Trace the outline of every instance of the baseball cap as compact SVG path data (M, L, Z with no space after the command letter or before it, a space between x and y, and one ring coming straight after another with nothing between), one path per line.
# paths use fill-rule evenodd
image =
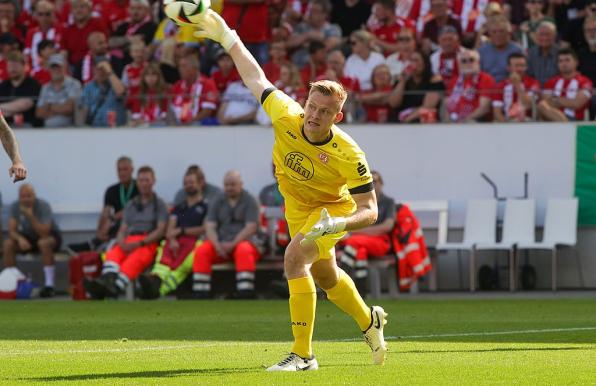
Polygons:
M54 54L52 55L51 55L48 62L49 66L63 66L65 62L64 59L64 57L60 54Z
M456 28L452 25L444 25L439 29L438 36L440 36L446 33L449 33L458 34L458 32Z

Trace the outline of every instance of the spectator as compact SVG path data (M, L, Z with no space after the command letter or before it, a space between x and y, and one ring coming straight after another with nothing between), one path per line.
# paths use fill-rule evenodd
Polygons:
M0 0L0 20L2 21L1 26L1 33L9 33L14 36L17 41L21 44L24 42L25 35L22 26L16 23L17 17L18 12L17 3L11 0Z
M260 225L261 233L267 235L267 243L270 253L272 248L274 253L278 253L283 255L283 252L289 243L290 239L288 226L284 216L267 217L266 209L277 208L280 210L280 215L284 212L285 208L284 200L279 188L277 181L262 188L259 194L259 202L261 206ZM273 175L275 178L275 166L272 162L272 169ZM272 235L275 240L270 240ZM270 221L275 221L271 225Z
M522 52L518 45L510 41L511 31L511 25L505 17L498 17L490 20L487 24L488 29L489 41L483 44L478 50L481 60L481 69L492 76L498 83L506 78L508 73L507 68L508 65L507 60L509 55Z
M115 31L110 37L109 42L109 46L114 54L123 58L125 62L129 62L128 52L128 47L135 41L141 39L146 46L150 45L153 40L157 27L151 16L151 11L148 0L131 0L128 9L128 20L121 23Z
M107 58L103 57L96 57L93 71L94 75L93 80L88 83L84 86L80 106L81 111L80 116L85 119L85 124L95 127L110 127L124 124L126 120L126 114L124 106L124 100L126 89L119 78L115 75ZM76 124L82 124L81 121Z
M54 9L54 5L50 2L46 0L39 0L35 5L35 16L38 26L28 29L25 41L25 46L24 53L30 61L33 72L42 66L40 62L38 46L43 41L51 41L58 45L61 40L63 32L63 28L56 19Z
M232 125L253 123L255 119L259 105L259 104L251 92L240 79L229 84L222 97L222 102L217 113L217 119L221 125Z
M566 31L562 31L561 39L572 47L577 53L582 48L589 45L585 39L583 27L586 19L596 16L596 0L586 0L584 10L583 16L574 19L569 22Z
M136 182L133 177L134 168L132 159L126 156L121 156L117 161L116 165L118 178L119 182L110 186L105 191L104 196L103 207L99 219L95 238L87 242L71 244L67 247L76 252L80 252L98 249L101 245L106 243L115 238L120 227L123 216L123 210L129 201L137 197L139 193Z
M60 248L61 240L60 231L54 219L50 205L44 200L37 198L33 187L28 184L22 184L19 189L19 199L11 205L8 227L8 237L4 240L3 247L4 267L12 267L16 265L15 255L19 253L40 252L44 268L45 284L40 294L41 297L54 297L54 284L55 268L54 253Z
M542 21L537 28L536 33L536 45L530 48L528 52L528 74L539 81L541 85L558 73L557 64L557 53L559 48L555 41L557 32L556 26L552 23L548 21Z
M373 87L371 82L373 69L378 65L385 63L385 59L382 54L371 51L372 36L368 31L360 30L353 33L350 37L350 43L352 47L352 53L347 59L344 71L346 76L358 79L362 91L368 91Z
M376 22L369 28L374 37L374 45L380 48L381 52L386 56L390 55L398 50L398 38L400 31L404 28L415 29L415 24L410 20L404 19L395 15L395 0L376 0L373 9L373 16Z
M527 75L527 58L521 53L512 53L508 59L508 65L509 77L497 84L498 91L492 103L494 120L498 122L513 121L525 121L532 118L532 109L533 105L540 93L540 85L537 80Z
M344 72L346 59L341 50L336 49L330 52L327 56L327 69L324 75L317 78L316 80L321 80L326 79L335 81L339 83L350 93L359 92L360 88L359 83L357 79L345 76Z
M433 75L437 75L440 76L446 86L451 83L453 79L457 78L458 74L457 56L463 49L460 44L459 37L456 29L451 26L443 26L439 33L439 49L430 56L431 67Z
M195 28L190 25L179 25L169 18L165 17L158 25L150 50L151 56L159 57L162 55L161 51L166 41L171 40L177 44L179 44L183 47L194 48L198 48L199 44L197 40L194 36Z
M141 75L146 64L147 51L144 42L138 39L133 41L130 47L130 54L132 61L123 68L122 75L122 82L126 89L128 94L127 103L128 108L133 101L132 98L138 98L140 91L142 77Z
M64 57L60 54L55 54L50 57L48 64L49 64L51 78L50 82L42 87L36 110L36 117L44 121L44 127L67 127L73 125L75 108L82 91L80 82L66 74L66 65Z
M284 41L273 41L270 46L270 61L263 65L263 70L268 80L274 84L279 79L280 73L280 66L288 62L286 44Z
M49 67L49 59L55 52L54 42L50 40L42 40L37 46L38 58L38 62L39 66L30 68L29 75L34 79L42 86L46 84L50 81L51 77Z
M557 55L558 59L558 67L560 74L547 81L544 87L544 98L538 105L538 112L544 120L551 121L580 121L588 118L588 113L589 103L592 96L593 83L589 79L577 71L578 61L576 54L570 49L560 49Z
M9 79L7 68L7 58L11 52L15 51L19 51L19 44L12 34L8 33L0 34L0 81L4 81Z
M161 72L158 64L151 62L144 66L143 72L141 74L141 81L138 93L130 100L131 122L133 126L149 125L154 126L162 126L168 123L168 116L170 88L165 81Z
M71 0L71 9L72 23L67 26L61 36L60 47L68 57L68 61L71 67L71 73L76 75L80 73L80 68L84 57L89 51L88 38L91 33L96 31L101 32L105 35L107 34L107 29L103 23L99 18L92 17L92 5L91 0Z
M121 77L124 65L122 59L109 54L106 35L102 32L96 31L89 34L87 44L88 42L89 51L82 60L78 79L79 77L84 85L93 79L93 65L97 57L107 58L116 76Z
M589 78L593 84L596 84L596 15L585 19L583 28L584 30L585 40L589 43L587 47L582 48L578 54L579 66L579 72Z
M7 71L9 79L0 83L0 110L10 125L19 126L25 125L37 127L41 126L41 122L35 117L35 101L39 94L40 90L40 85L32 78L26 75L25 70L25 60L23 54L17 51L13 51L7 57Z
M445 88L442 79L438 76L432 74L431 65L428 56L424 55L421 51L415 51L411 57L411 65L410 70L402 72L398 82L388 97L388 103L391 108L396 110L397 121L409 123L423 121L427 120L424 116L425 111L431 111L435 118Z
M291 63L282 64L280 71L280 78L275 84L276 87L281 90L303 106L306 99L307 91L300 75L300 73L295 65Z
M456 18L450 13L447 0L430 0L430 13L433 17L424 23L422 35L422 49L427 55L434 51L438 48L440 33L441 29L448 26L451 26L460 41L462 34L461 24L457 18Z
M367 0L331 0L333 12L331 13L330 18L331 23L336 24L341 28L344 36L350 36L355 31L361 28L365 25L371 13L371 6Z
M103 23L108 29L108 35L116 30L126 21L128 13L129 0L104 0L99 2L95 2L93 8L94 13L99 15Z
M160 46L158 60L160 64L160 69L167 83L172 85L180 80L180 75L178 69L178 64L180 60L185 54L186 49L183 43L176 42L175 38L171 37L163 41Z
M544 19L554 23L554 18L548 17L543 13L545 2L544 0L529 0L525 2L525 7L529 18L521 23L517 32L516 40L521 42L521 47L526 51L535 45L537 40L536 33L537 28Z
M390 69L393 80L397 80L399 76L408 66L411 55L416 51L416 39L414 30L405 28L400 31L398 38L398 51L386 58L386 62Z
M152 190L155 183L155 175L153 169L147 165L138 169L136 181L139 195L129 201L124 208L122 220L116 239L116 244L107 251L101 276L94 280L85 279L84 284L86 290L93 299L102 299L106 297L117 297L124 293L131 280L135 280L153 261L159 242L164 235L168 218L168 211L165 202Z
M388 102L388 97L391 91L391 74L389 68L386 64L383 63L378 65L373 69L371 82L373 87L368 91L360 93L357 98L361 103L366 112L366 122L384 123L388 121L390 108Z
M234 26L239 36L244 44L257 60L259 64L263 64L268 61L268 48L267 44L269 37L268 6L268 1L264 0L252 0L248 3L244 0L226 0L222 15L228 25Z
M491 108L491 100L496 87L494 79L488 74L480 70L479 55L477 51L473 50L465 50L458 54L458 65L460 72L459 76L447 87L448 93L448 97L446 101L446 112L448 116L443 118L443 121L460 122L473 122L486 120Z
M205 232L204 222L208 207L201 192L199 179L197 174L193 172L187 172L184 177L184 190L186 194L186 200L174 207L170 216L165 235L165 242L160 245L157 251L156 262L149 274L142 274L139 278L142 299L155 299L174 291L186 278L192 272L195 248L202 243L199 239Z
M308 86L312 82L325 73L327 69L326 57L327 55L325 46L322 42L318 41L313 41L309 43L309 60L307 64L302 68L301 73L302 81L304 85Z
M383 192L383 180L380 174L376 171L372 171L373 182L377 198L378 208L378 216L375 224L352 233L341 243L345 246L342 253L339 256L339 260L343 266L345 271L351 275L354 279L356 286L362 297L366 297L368 290L368 262L369 258L381 258L390 253L391 247L391 239L390 234L395 224L396 212L396 206L393 198L386 196Z
M328 51L340 45L342 34L341 28L337 25L328 23L328 19L331 12L331 5L329 0L310 0L305 21L301 23L295 28L293 33L288 42L288 48L294 51L292 58L292 62L297 65L300 69L308 63L308 51L309 43L313 41L323 42Z
M193 173L197 174L198 179L199 183L199 187L205 200L207 204L214 201L222 192L221 188L218 187L207 182L203 171L200 166L195 164L188 167L185 175L189 173ZM176 194L174 200L174 206L178 205L185 201L187 197L187 195L184 189L180 189Z
M557 27L557 29L563 37L567 37L570 26L574 21L583 17L587 1L585 0L556 0L558 1L551 0L549 6L549 14L554 15L554 23Z
M224 178L224 194L219 196L214 202L210 203L206 223L206 233L207 241L196 248L193 266L193 294L195 298L203 299L211 297L211 279L212 265L217 262L233 260L236 268L236 297L240 299L255 298L255 279L256 263L260 258L260 254L254 242L254 237L257 233L258 215L259 211L257 201L244 189L240 173L236 171L229 171Z
M171 104L172 109L178 124L187 125L202 121L213 116L217 108L218 98L217 88L213 80L199 73L199 63L197 57L193 55L186 55L179 60L178 69L180 73L181 80L175 83L172 89L172 93L174 98Z
M230 83L240 80L240 77L236 68L229 54L223 49L218 50L215 56L217 63L218 69L212 73L212 77L219 93L223 94Z

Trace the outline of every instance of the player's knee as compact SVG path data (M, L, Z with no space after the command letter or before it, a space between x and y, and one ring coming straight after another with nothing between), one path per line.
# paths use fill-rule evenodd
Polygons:
M37 245L40 251L44 251L48 250L52 248L54 242L52 237L42 237L37 241Z

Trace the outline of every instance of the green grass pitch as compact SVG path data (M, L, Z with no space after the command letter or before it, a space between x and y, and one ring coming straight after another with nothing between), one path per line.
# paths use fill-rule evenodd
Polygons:
M379 302L390 315L385 331L390 351L385 367L372 365L370 351L363 341L354 322L328 301L318 301L314 348L320 367L319 371L296 373L266 373L263 368L281 359L290 349L291 334L287 301L211 301L103 302L35 301L0 302L0 384L175 385L398 385L474 385L479 384L502 385L518 384L541 385L596 384L596 299L509 299L430 300L426 299L386 300Z

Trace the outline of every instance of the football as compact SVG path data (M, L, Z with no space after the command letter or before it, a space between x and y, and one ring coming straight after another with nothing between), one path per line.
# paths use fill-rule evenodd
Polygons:
M209 8L211 4L211 0L164 0L163 5L165 14L176 23L180 25L195 25L192 21L192 17L201 14Z

